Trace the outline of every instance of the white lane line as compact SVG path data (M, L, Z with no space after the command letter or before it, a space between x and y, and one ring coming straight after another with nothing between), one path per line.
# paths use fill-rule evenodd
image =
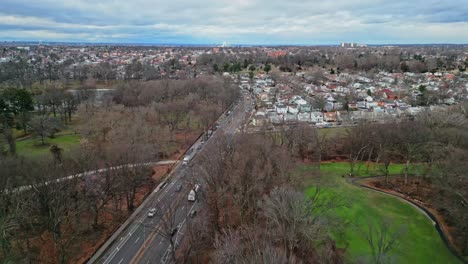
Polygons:
M139 241L140 237L139 237L135 240L135 244Z
M124 259L123 258L117 263L120 264L122 263Z
M138 227L138 224L136 224L125 237L121 237L121 241L122 240L116 248L104 262L103 264L111 263L110 262L115 256L122 247L129 239L133 233Z
M182 206L181 210L182 210L186 207L184 206L186 205Z

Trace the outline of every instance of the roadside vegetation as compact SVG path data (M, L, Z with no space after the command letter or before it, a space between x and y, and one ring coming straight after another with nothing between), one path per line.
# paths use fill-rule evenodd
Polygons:
M0 145L4 148L0 158L0 259L13 263L84 263L94 252L124 221L163 178L160 169L141 166L120 166L178 158L188 146L215 122L220 114L237 98L237 88L223 78L201 78L194 81L163 81L120 83L115 88L115 93L109 94L98 103L91 96L77 102L73 109L66 107L67 98L75 100L79 94L71 94L61 89L48 89L34 96L25 88L10 88L0 92L14 94L0 97L2 130L6 143ZM102 168L109 168L101 173L84 177L67 177L80 173ZM14 130L22 130L31 136L16 141L13 135ZM17 94L28 94L27 107L17 99ZM70 130L78 132L70 134Z

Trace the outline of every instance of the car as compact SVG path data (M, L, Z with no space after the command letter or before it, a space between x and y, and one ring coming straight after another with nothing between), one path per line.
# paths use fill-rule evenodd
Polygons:
M195 210L194 210L190 212L189 215L192 219L193 218L197 215L197 211Z
M173 228L171 231L170 235L173 236L177 233L178 229L177 228Z
M177 186L175 190L176 192L180 192L182 189L182 185L180 184L178 185Z
M148 217L153 217L156 213L157 212L156 208L151 208L148 213Z

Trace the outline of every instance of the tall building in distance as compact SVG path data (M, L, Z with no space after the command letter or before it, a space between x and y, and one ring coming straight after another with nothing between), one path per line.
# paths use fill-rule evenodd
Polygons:
M350 43L342 42L341 45L342 48L354 48L363 47L367 47L367 45L365 44L352 43L352 42Z

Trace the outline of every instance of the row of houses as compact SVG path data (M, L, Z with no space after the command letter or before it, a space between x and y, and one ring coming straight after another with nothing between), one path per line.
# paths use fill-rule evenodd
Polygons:
M422 112L427 110L434 111L438 111L443 109L443 107L438 107L437 109L434 107L410 107L404 110L397 108L386 109L384 108L377 108L372 110L342 111L321 112L317 111L300 112L296 113L286 112L279 113L276 111L258 111L253 115L252 122L253 126L262 126L270 124L275 125L279 125L291 123L309 123L318 125L322 125L328 123L339 123L350 124L363 121L377 122L400 118L408 118L413 117Z

